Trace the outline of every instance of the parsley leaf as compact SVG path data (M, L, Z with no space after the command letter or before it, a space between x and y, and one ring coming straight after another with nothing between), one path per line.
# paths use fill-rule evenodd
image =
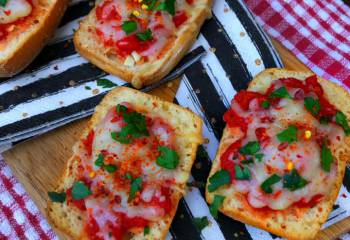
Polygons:
M125 106L120 104L118 104L116 108L117 108L117 113L124 113L129 109Z
M63 202L65 201L66 197L66 193L64 192L48 192L48 195L52 202L64 203Z
M108 172L109 173L113 173L117 170L117 166L116 166L112 164L105 165L104 162L104 156L101 152L98 156L97 160L94 162L95 166L101 167L102 168Z
M104 164L104 156L101 152L98 156L97 160L94 162L95 166L102 167Z
M130 188L129 199L129 200L133 200L135 197L137 192L141 190L142 184L142 178L140 177L137 178L132 181Z
M250 164L254 163L254 161L252 158L250 159L240 161L241 164Z
M80 181L73 183L72 192L72 198L75 200L80 200L85 198L91 195L91 190L86 186L84 182Z
M208 226L209 224L208 218L205 216L201 217L199 217L193 218L193 222L197 229L201 232L204 228Z
M158 152L159 150L161 154L156 160L156 164L161 167L168 169L175 169L179 163L179 156L177 152L165 146L158 146Z
M253 156L259 161L257 162L261 162L263 157L264 157L264 154L260 153L256 154Z
M224 201L225 197L220 195L215 195L214 198L213 202L210 206L209 209L212 216L213 216L216 220L218 216L218 210L222 205Z
M132 112L128 113L123 113L123 118L127 125L123 127L122 128L120 132L111 132L111 138L123 144L127 144L131 142L133 139L138 138L144 136L148 136L149 134L148 132L146 123L145 118L142 114L135 112Z
M112 164L108 164L110 165L104 165L104 169L109 173L113 173L117 170L117 166Z
M284 87L281 87L273 91L269 96L269 98L287 98L292 99L291 95L289 93L286 88L286 87L282 86Z
M9 0L0 0L0 5L1 7L5 7L8 1Z
M127 35L133 32L137 29L137 23L134 21L124 21L122 24L122 29Z
M144 41L150 40L153 39L152 32L150 29L148 29L142 32L137 33L136 35L139 40Z
M320 103L318 99L315 99L311 97L306 97L304 100L304 105L307 110L314 116L317 116L320 111L321 107Z
M283 187L289 189L290 191L294 191L298 189L302 188L309 182L299 175L296 169L294 169L288 174L284 175L283 180Z
M258 141L252 141L250 142L249 142L245 145L239 149L239 152L244 155L252 155L256 153L260 150L260 145Z
M150 227L149 226L145 226L144 229L144 236L148 235L150 232Z
M97 82L97 86L101 86L103 88L111 88L117 86L119 86L108 79L102 78L100 79L98 79Z
M131 174L130 173L126 173L124 177L126 178L124 179L132 180L133 178Z
M175 1L177 0L165 0L164 2L160 3L156 9L156 10L161 11L166 11L170 14L173 15L175 15Z
M345 114L340 111L339 110L336 114L335 119L336 117L336 123L340 125L343 129L345 133L346 136L350 135L350 128L348 124L347 118L346 118Z
M277 136L278 140L282 142L286 142L290 143L298 141L297 140L297 127L294 125L289 125L288 128L277 134Z
M272 187L271 186L276 183L280 181L281 179L281 177L276 174L274 174L269 177L261 184L260 188L266 193L272 193L273 191Z
M242 169L239 165L235 165L235 178L239 180L250 180L251 178L251 173L248 167L246 166Z
M333 156L331 150L327 147L325 143L322 144L321 155L321 166L324 171L329 172L330 172L331 166L332 160L333 162Z
M217 172L209 178L209 182L210 184L208 186L208 191L211 192L215 191L215 190L223 185L230 183L230 176L228 171L223 169Z
M265 101L263 101L261 105L263 107L261 108L268 109L270 106L270 101L269 103L266 99Z

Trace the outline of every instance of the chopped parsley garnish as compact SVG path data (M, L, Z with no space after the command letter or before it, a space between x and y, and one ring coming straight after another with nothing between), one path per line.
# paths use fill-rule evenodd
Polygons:
M350 133L350 128L348 124L347 118L346 118L345 114L340 111L338 111L335 116L336 123L340 125L343 129L345 133L345 134L347 137Z
M110 165L104 165L104 169L109 173L113 173L117 170L117 166L112 164L108 164Z
M314 116L317 116L320 111L321 107L320 103L318 99L315 99L311 97L306 97L304 100L304 105L307 110Z
M98 156L97 160L94 162L95 166L101 167L102 168L108 172L109 173L113 173L117 170L117 166L112 164L105 165L104 162L104 156L101 152Z
M48 195L52 202L64 203L63 202L65 201L66 197L66 193L64 192L48 192Z
M238 165L235 165L235 178L238 180L250 180L251 178L251 173L248 167L246 166L245 165L243 169Z
M249 142L245 145L239 149L239 152L244 155L252 155L256 153L260 150L260 145L258 141L252 141L250 142Z
M143 136L147 136L149 135L145 119L145 116L137 112L132 112L128 113L123 113L123 118L127 125L123 127L122 128L120 132L111 132L111 138L123 144L127 144L131 142L133 139L142 137Z
M204 228L208 226L209 224L208 218L205 216L201 217L199 217L193 218L193 223L198 230L199 231L201 232Z
M299 175L296 169L293 169L289 174L285 174L283 178L283 187L289 189L290 191L294 191L298 189L302 188L309 182Z
M258 153L254 155L255 159L256 159L259 161L257 162L261 162L263 157L264 157L264 154L260 153Z
M129 200L133 200L135 197L137 192L141 190L142 184L142 178L140 177L137 178L132 181L130 188L129 199Z
M84 182L80 181L76 182L73 185L71 195L72 193L72 198L75 200L80 200L85 198L91 195L91 190L86 186Z
M230 176L228 171L223 169L217 172L209 178L209 182L210 184L208 186L208 191L211 192L215 191L215 190L223 185L230 183Z
M177 0L165 0L165 1L160 3L156 9L156 10L161 11L167 11L169 14L174 15L175 15L175 1Z
M213 202L210 206L209 209L212 216L213 216L216 220L218 216L218 210L222 205L224 201L225 197L220 195L215 195L214 198Z
M277 136L278 140L282 142L286 142L290 143L298 141L297 140L297 127L294 125L290 125L288 128L277 134Z
M132 180L133 178L131 174L130 173L126 173L124 177L126 178L124 179Z
M325 143L322 144L321 153L321 166L324 171L329 172L330 172L331 166L331 164L333 160L333 156L331 150L327 147Z
M144 236L148 235L150 232L150 227L149 226L145 226L144 229Z
M252 158L250 159L240 161L241 164L250 164L254 163L254 161Z
M133 32L137 29L137 24L136 22L131 20L132 21L124 21L122 24L122 29L127 35Z
M104 164L104 156L101 152L98 156L97 160L94 162L95 166L102 167Z
M145 0L142 2L148 6L148 8L146 9L150 10L154 10L155 7L158 1L159 0Z
M265 193L269 193L269 194L273 192L273 190L271 186L275 184L281 180L281 177L276 174L274 174L269 177L262 183L260 187Z
M0 0L0 5L1 7L5 7L8 1L9 0Z
M125 106L120 104L118 104L116 108L117 109L117 113L124 113L129 109Z
M98 79L97 82L97 86L101 86L103 88L112 88L118 85L114 83L108 79L102 78L100 79Z
M144 41L150 40L153 39L152 32L150 29L148 29L142 32L137 33L136 35L139 40Z
M284 87L281 87L273 91L269 96L269 98L287 98L292 99L291 95L289 93L286 88L286 87L282 86Z
M161 154L156 160L156 164L161 167L168 169L175 169L179 163L179 156L177 152L165 146L158 146L158 150Z
M261 105L263 107L261 108L268 109L270 106L270 102L266 100L264 101L263 101Z

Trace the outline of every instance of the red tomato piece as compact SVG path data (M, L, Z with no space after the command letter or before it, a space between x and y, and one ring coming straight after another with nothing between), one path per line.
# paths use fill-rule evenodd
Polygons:
M224 121L228 124L228 126L232 128L235 127L240 127L243 133L246 134L246 133L248 126L244 118L240 117L234 110L230 108L228 111L226 111L223 117Z
M88 156L91 156L92 154L92 146L94 138L94 130L91 130L87 136L86 139L83 139L82 142L88 154Z
M113 21L111 20L121 21L122 18L121 17L117 10L114 2L109 0L107 0L101 5L96 8L96 16L99 21Z
M220 158L221 163L221 167L229 172L232 180L235 178L235 169L234 171L235 164L233 161L233 159L229 159L230 155L237 153L238 150L241 146L241 140L237 140L228 147L224 153Z
M173 15L173 22L176 27L177 28L183 24L183 23L187 21L188 18L186 12L184 11L180 11L176 13L174 17Z

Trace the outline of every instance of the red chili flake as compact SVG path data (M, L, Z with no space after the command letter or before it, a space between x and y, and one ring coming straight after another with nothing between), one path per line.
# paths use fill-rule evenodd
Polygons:
M84 146L86 151L87 151L88 156L91 156L92 152L92 146L94 138L94 130L91 130L87 136L86 139L83 139L82 142Z
M175 16L173 18L173 22L176 27L177 28L183 24L188 19L187 15L185 11L179 11L181 12L177 12Z

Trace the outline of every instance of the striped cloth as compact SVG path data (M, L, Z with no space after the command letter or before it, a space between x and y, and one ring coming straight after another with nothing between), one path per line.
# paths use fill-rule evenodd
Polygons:
M30 198L21 185L13 175L10 169L0 155L0 239L9 239L13 240L18 239L39 239L43 240L48 239L58 239L55 234L34 203Z
M334 0L330 1L326 0L244 0L256 16L258 23L273 37L278 40L287 48L291 51L305 64L313 71L319 75L327 79L342 83L346 86L350 88L350 9L342 0Z

